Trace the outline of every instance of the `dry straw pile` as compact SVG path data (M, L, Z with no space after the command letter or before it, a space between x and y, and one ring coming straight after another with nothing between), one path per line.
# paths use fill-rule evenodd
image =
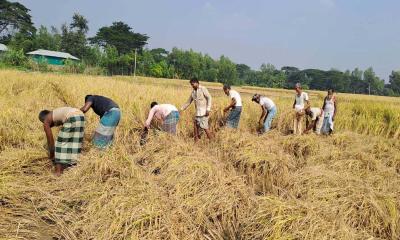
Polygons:
M147 144L141 148L139 144L140 130L151 101L168 102L181 106L190 94L190 88L187 82L168 80L113 78L0 71L0 78L0 186L0 238L5 239L393 239L400 239L400 186L399 99L348 95L340 94L340 114L336 121L337 133L330 137L287 135L291 120L290 107L293 100L292 91L241 88L245 110L239 132L224 130L219 131L214 142L203 141L195 145L191 139L191 112L184 113L180 125L179 137L175 138L159 133L152 133ZM50 109L66 105L80 107L85 95L90 93L106 95L116 100L122 108L123 118L117 132L116 142L111 149L101 152L92 149L89 139L99 119L91 112L87 116L84 151L77 167L70 169L60 178L54 177L50 170L50 164L46 157L45 136L36 114L45 107ZM270 134L259 137L254 134L260 109L249 98L254 91L270 95L279 105L279 117L274 124L275 128ZM221 109L229 101L223 94L220 85L208 84L214 99L213 126L217 127ZM313 106L319 106L324 93L311 92Z

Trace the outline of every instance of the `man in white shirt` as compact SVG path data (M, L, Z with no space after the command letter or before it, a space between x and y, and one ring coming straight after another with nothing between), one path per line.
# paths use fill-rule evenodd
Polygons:
M295 86L296 95L295 96L295 100L293 104L293 108L295 111L294 124L293 129L293 133L296 134L301 135L303 131L302 128L302 124L305 112L304 109L310 105L308 94L302 91L301 85L302 84L298 83Z
M252 97L252 101L253 101L261 105L262 111L262 112L261 116L259 120L259 124L263 126L261 133L265 133L269 131L271 127L272 121L275 117L277 113L277 108L275 104L271 99L264 96L258 95L260 94L256 94Z
M242 110L242 102L240 94L235 90L232 90L230 85L224 85L223 88L224 93L231 99L230 103L224 110L225 113L229 111L230 110L229 114L227 118L226 123L227 127L230 128L237 129L240 121L240 118Z
M154 118L161 122L162 126L162 130L171 134L176 135L176 127L179 120L179 113L177 109L174 105L170 104L159 104L156 102L152 102L151 105L151 109L148 115L148 117L145 123L145 128L150 128L151 123L153 119Z
M310 121L305 131L304 132L305 134L309 132L310 130L314 130L315 133L319 135L321 133L321 129L323 122L323 118L324 113L322 109L320 108L312 107L307 107L305 110L305 114L309 117Z

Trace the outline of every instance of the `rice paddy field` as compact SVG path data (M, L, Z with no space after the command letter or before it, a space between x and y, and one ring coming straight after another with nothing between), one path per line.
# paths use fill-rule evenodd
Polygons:
M331 136L319 136L312 134L297 136L290 135L294 91L245 87L236 88L242 95L244 108L239 131L219 129L219 122L223 117L222 110L229 102L218 83L205 83L213 97L213 105L211 121L216 137L214 141L202 140L195 144L192 135L194 106L181 115L178 137L174 137L152 130L145 146L139 144L141 130L151 102L172 103L180 108L192 92L188 81L179 80L123 77L99 77L79 75L62 75L0 70L0 239L247 239L400 239L400 98L338 94L338 115L335 122L336 132ZM100 94L114 99L121 107L122 117L113 147L105 151L98 151L90 145L91 136L98 123L98 117L90 110L87 115L84 148L77 166L68 170L60 177L55 177L47 155L45 134L37 116L40 110L65 106L82 107L86 94ZM251 95L257 92L272 98L278 105L278 115L273 124L274 129L266 135L256 136L257 124L261 108L250 101ZM311 105L321 107L325 92L310 91Z

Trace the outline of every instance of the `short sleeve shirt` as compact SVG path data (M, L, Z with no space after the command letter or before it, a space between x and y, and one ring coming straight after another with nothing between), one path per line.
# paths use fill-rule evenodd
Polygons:
M229 92L229 96L231 99L235 99L236 101L235 107L240 107L242 106L242 102L240 94L236 91L234 90L230 90Z
M295 105L299 108L303 109L305 105L305 101L308 101L309 99L308 94L304 92L302 92L299 97L296 93L295 98L296 103Z
M91 95L93 96L89 96L86 101L88 102L92 102L92 104L91 106L94 112L101 117L108 111L113 108L119 108L119 106L112 100L106 97L101 96L97 95Z
M266 97L261 97L260 100L259 104L263 106L266 106L264 107L268 110L271 110L274 106L275 108L275 104L270 98Z

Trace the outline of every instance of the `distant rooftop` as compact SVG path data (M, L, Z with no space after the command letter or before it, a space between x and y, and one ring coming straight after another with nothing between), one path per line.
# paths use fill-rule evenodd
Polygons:
M0 43L0 51L7 51L8 49L6 45Z
M38 50L27 53L27 54L32 55L39 55L43 56L56 57L60 58L67 59L79 60L80 59L76 57L71 55L71 54L63 52L52 51L48 50L38 49Z

